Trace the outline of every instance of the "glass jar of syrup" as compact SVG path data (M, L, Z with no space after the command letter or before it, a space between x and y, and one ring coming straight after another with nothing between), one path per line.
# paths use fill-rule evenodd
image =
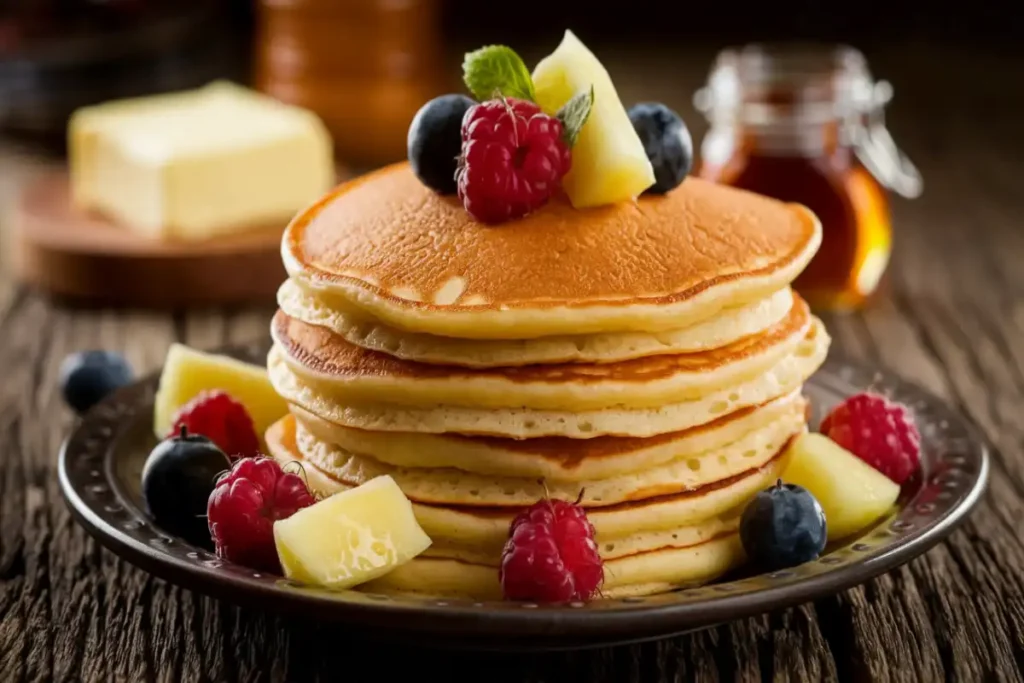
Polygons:
M700 177L809 207L821 220L823 232L821 249L793 285L814 307L826 310L849 310L861 307L878 288L889 259L892 239L887 190L912 199L922 191L922 179L913 164L897 149L884 124L883 110L893 93L887 81L873 82L863 55L852 48L752 45L719 53L707 85L695 94L695 105L708 118L710 128L701 145Z

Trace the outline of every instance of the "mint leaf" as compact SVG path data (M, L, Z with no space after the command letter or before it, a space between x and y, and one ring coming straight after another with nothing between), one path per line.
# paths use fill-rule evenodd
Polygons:
M565 103L556 113L556 117L563 125L563 139L570 148L574 146L580 132L587 121L592 110L594 99L594 90L592 85L588 91L578 93Z
M531 75L525 64L515 51L504 45L490 45L466 54L463 62L464 82L476 99L482 101L492 98L497 94L507 97L535 101L535 93Z

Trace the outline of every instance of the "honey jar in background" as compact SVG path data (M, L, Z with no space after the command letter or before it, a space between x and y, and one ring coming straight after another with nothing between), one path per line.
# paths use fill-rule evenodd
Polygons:
M333 137L337 157L346 164L362 168L382 165L405 157L408 126L417 110L429 99L452 89L439 78L450 71L442 68L440 17L436 0L259 0L256 13L255 86L275 98L313 110L321 117Z
M888 264L892 241L888 191L910 198L920 195L923 183L916 168L895 145L884 124L883 111L893 92L886 81L873 82L863 55L853 48L753 45L721 51L712 69L706 86L695 94L695 106L706 115L711 126L701 145L700 177L808 206L822 222L823 238L820 250L793 286L818 310L850 310L862 307L877 289Z

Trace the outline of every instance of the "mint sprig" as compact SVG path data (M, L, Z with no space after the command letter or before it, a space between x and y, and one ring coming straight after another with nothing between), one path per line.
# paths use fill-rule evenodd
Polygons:
M466 54L463 63L463 76L466 86L477 100L482 101L496 97L521 99L536 103L535 89L531 74L523 61L513 49L502 45L489 45ZM593 108L594 90L592 85L588 90L578 93L565 103L554 116L563 124L563 139L570 148L574 145Z
M467 87L476 99L480 101L489 99L499 94L505 97L521 99L535 102L536 98L532 77L524 62L514 50L504 45L489 45L466 54L463 63L463 77Z
M594 97L594 90L592 85L588 90L578 93L568 100L558 111L555 116L563 124L563 139L570 148L574 146L581 130L587 121L593 107Z

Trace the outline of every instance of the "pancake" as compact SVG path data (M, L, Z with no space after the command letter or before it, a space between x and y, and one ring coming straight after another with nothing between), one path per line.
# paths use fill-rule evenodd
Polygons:
M794 304L789 286L753 303L724 309L716 316L685 328L654 333L642 332L624 332L584 335L544 337L533 339L496 339L472 340L401 331L353 309L339 297L306 289L294 280L288 280L279 288L277 299L280 309L289 317L330 330L354 345L409 361L474 368L503 367L555 363L610 363L655 355L695 353L728 345L748 336L762 332L785 318Z
M608 436L591 439L574 439L559 437L520 440L489 437L470 437L454 434L424 434L396 432L377 432L345 427L324 421L298 406L291 406L292 413L305 429L321 441L357 455L365 455L392 466L447 468L484 475L535 479L544 478L549 484L607 478L642 472L675 460L692 457L734 442L751 431L766 427L773 421L791 418L795 411L804 412L808 407L807 402L797 391L760 405L744 408L692 429L647 438L615 437Z
M762 466L773 459L782 446L805 427L803 410L794 410L787 416L746 434L734 442L706 452L672 461L645 471L604 479L593 479L574 482L549 482L533 479L474 474L450 468L410 468L388 465L368 456L357 455L317 439L299 423L296 428L296 445L303 458L333 478L349 486L357 486L383 475L390 475L410 500L426 504L493 507L530 505L547 494L560 499L578 499L588 509L696 490Z
M608 598L648 595L666 592L676 588L704 585L744 562L745 556L737 533L730 533L693 546L680 548L666 547L604 562L604 582L601 588L601 597ZM420 556L373 581L360 586L358 590L371 593L402 594L437 597L464 598L479 600L500 600L502 596L496 568L452 559L433 558Z
M597 543L599 553L603 560L617 559L662 548L680 548L694 546L738 530L741 511L734 510L720 516L716 516L695 524L668 530L649 532L641 532L625 537ZM481 549L441 540L432 540L432 545L420 556L453 559L474 564L497 567L500 563L500 549Z
M496 228L475 222L455 197L440 196L422 184L403 161L344 184L296 216L282 236L282 256L288 274L306 288L340 297L367 316L404 331L474 339L530 339L543 336L635 331L650 332L680 329L710 318L723 309L756 301L786 286L802 271L821 244L821 225L809 209L692 177L667 194L581 211L560 198L520 220Z
M445 433L523 438L558 436L577 438L592 438L604 435L646 437L692 428L744 407L754 406L796 391L824 360L830 340L821 323L813 318L810 330L793 351L757 376L734 386L714 391L701 398L649 408L608 408L596 410L539 410L527 408L495 409L441 405L411 407L390 403L364 403L341 401L322 385L309 382L292 371L279 347L275 345L268 355L268 373L275 390L290 403L296 404L324 420L349 427L375 431Z
M526 408L579 411L613 407L649 407L698 398L714 390L740 383L761 373L795 350L806 336L811 324L810 312L805 302L796 297L790 315L761 334L747 337L725 347L692 354L651 356L613 364L536 365L513 368L470 369L414 363L355 346L328 330L293 319L278 311L272 323L272 337L293 371L307 381L323 386L335 402L382 402L416 406L439 404L480 408Z
M588 509L588 517L594 526L599 544L632 538L635 543L638 535L677 530L706 523L713 518L726 516L740 507L752 496L775 481L785 466L787 453L783 446L773 458L763 465L697 490ZM443 545L465 548L493 557L499 553L506 540L510 523L523 506L486 508L467 506L425 504L412 502L413 510L418 522L430 538ZM271 455L290 471L300 471L312 491L323 497L351 488L303 458L295 443L294 421L286 418L273 425L265 435Z

